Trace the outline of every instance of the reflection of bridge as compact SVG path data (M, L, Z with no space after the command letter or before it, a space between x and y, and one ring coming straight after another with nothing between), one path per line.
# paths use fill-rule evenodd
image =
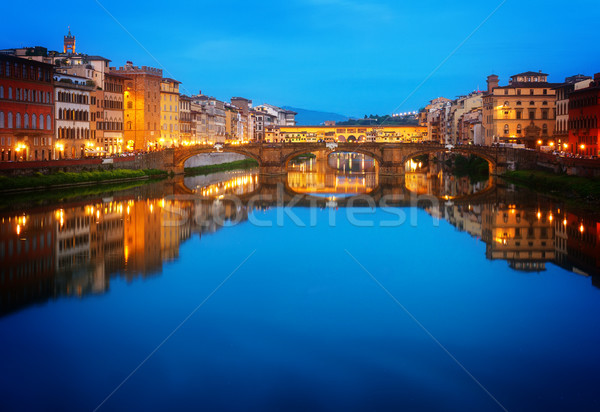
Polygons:
M212 153L220 151L237 153L257 160L261 174L270 175L286 173L288 164L291 159L301 154L325 150L329 152L351 152L364 154L376 160L379 165L381 175L393 175L404 174L406 162L419 155L451 151L449 152L478 156L488 161L491 173L495 173L497 168L504 169L509 162L526 167L525 163L535 162L535 152L502 147L474 146L461 145L450 148L437 144L409 143L339 143L335 148L327 148L326 143L280 143L278 144L260 144L226 145L222 148L216 149L210 146L189 146L164 150L163 167L172 171L177 174L183 173L184 163L190 158L199 154Z
M219 197L223 200L241 204L266 207L273 206L298 206L327 207L333 198L339 207L369 205L381 205L382 200L388 206L396 206L403 207L419 205L431 205L435 203L442 203L450 201L455 204L466 204L482 202L495 199L496 195L496 178L491 178L489 183L482 191L462 196L455 197L420 194L410 191L405 185L404 176L379 176L379 185L367 194L359 194L351 196L337 195L333 194L329 197L317 196L306 193L298 193L291 188L286 175L268 176L259 174L259 182L254 191L240 195L223 195ZM196 193L185 185L183 179L179 178L174 180L172 184L172 199L177 199L191 201L209 201L215 197L206 197Z

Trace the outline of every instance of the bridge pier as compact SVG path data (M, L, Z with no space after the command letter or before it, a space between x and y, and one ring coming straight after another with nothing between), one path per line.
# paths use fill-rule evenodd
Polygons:
M266 165L260 165L259 170L260 175L269 176L276 176L288 174L285 165L276 165L268 164Z
M382 165L381 163L379 170L379 174L383 176L395 176L404 175L405 173L405 166L403 163L397 164L399 163L383 163Z

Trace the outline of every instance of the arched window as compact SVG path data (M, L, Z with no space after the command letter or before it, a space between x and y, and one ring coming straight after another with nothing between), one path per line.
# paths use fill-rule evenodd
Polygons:
M4 128L5 126L4 112L0 111L0 128Z
M516 130L519 135L522 131L522 128L521 124L518 124Z
M39 129L42 130L43 130L44 126L44 119L43 115L40 115L39 120Z
M15 118L15 128L20 129L21 127L21 117L20 113L16 113Z
M0 98L4 98L4 87L2 86L0 86Z
M31 121L31 127L32 129L36 129L37 127L37 118L36 114L32 114Z
M12 129L13 127L13 117L12 112L8 112L7 119L7 128Z
M12 99L12 87L8 87L8 99Z
M46 128L47 130L51 130L51 122L50 115L47 115L46 118Z
M542 128L542 132L543 134L547 134L548 132L548 128L547 124L543 124Z
M509 132L509 126L510 125L506 124L504 126L504 134L508 134Z
M23 128L25 129L29 129L29 115L26 113L25 113L23 118L24 122L23 121L24 125Z

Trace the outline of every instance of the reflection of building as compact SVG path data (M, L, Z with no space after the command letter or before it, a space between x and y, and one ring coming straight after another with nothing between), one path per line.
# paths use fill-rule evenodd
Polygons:
M32 302L43 301L45 297L53 294L54 260L54 245L53 216L48 213L36 213L31 215L5 216L0 219L0 279L0 315Z
M568 212L563 220L563 224L567 235L567 249L569 261L575 267L587 273L598 273L600 266L600 223L594 219L580 217Z
M483 209L483 239L487 245L486 256L490 259L501 259L509 261L509 265L515 269L527 271L536 271L545 270L545 262L553 260L555 256L553 215L551 211L517 208L513 206L504 207L490 204L486 204Z
M158 201L149 199L145 201L129 201L125 208L124 221L124 248L125 270L128 274L128 278L134 277L140 273L142 276L157 273L161 268L161 214Z
M374 160L364 155L355 153L338 153L330 154L320 151L315 158L303 159L297 162L291 161L286 182L292 190L298 193L323 194L357 194L368 193L377 187L378 183L377 165Z

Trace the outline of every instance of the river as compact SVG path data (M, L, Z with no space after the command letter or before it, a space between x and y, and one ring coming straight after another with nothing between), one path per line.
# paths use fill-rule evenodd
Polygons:
M599 410L600 330L600 221L597 216L496 179L473 182L467 177L458 177L436 164L410 164L404 176L381 176L375 161L358 154L317 155L291 164L287 176L263 177L255 170L240 170L205 176L178 178L117 191L52 200L8 199L0 211L0 350L2 354L0 389L2 410L398 410L547 410Z

